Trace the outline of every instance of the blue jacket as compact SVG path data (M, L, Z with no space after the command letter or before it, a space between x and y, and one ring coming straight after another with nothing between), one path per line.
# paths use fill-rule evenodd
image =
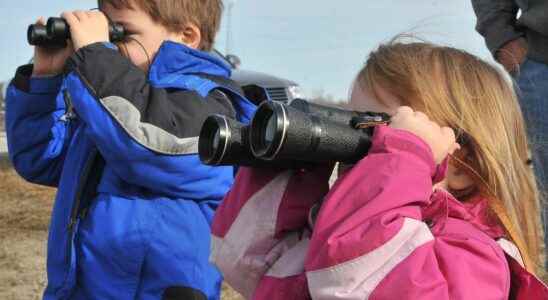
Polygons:
M255 107L238 94L238 89L227 79L231 71L225 64L205 53L171 42L164 42L152 64L148 76L132 64L111 45L98 43L82 48L69 59L64 76L49 78L31 78L32 66L21 66L7 91L6 108L6 124L10 157L18 173L30 182L58 187L49 230L47 268L49 281L43 299L159 299L169 293L175 295L188 290L206 299L219 299L221 275L208 261L210 237L210 223L215 209L233 182L233 167L212 167L201 164L197 152L197 144L200 127L209 114L220 113L248 122Z

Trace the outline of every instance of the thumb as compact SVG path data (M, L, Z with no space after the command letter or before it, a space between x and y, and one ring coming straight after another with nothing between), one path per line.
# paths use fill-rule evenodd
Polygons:
M46 25L46 23L44 17L39 17L35 23L37 25Z
M456 143L454 143L449 149L448 154L452 155L455 151L460 150L461 148L460 144Z

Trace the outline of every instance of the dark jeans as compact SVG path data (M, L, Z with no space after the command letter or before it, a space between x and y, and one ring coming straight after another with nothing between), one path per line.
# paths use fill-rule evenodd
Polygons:
M528 129L528 134L533 156L533 161L535 173L543 201L541 204L545 236L545 245L548 246L547 224L548 220L546 202L548 194L548 93L548 65L529 59L522 64L519 74L516 79L519 87L518 94L521 106Z

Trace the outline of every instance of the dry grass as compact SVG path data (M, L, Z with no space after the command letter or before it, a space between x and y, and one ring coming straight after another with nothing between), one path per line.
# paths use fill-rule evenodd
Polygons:
M5 161L0 159L0 202L2 206L0 213L0 299L40 299L42 291L45 286L45 260L47 232L50 211L55 191L54 189L41 187L24 182L8 165Z
M1 205L0 214L0 300L41 299L41 295L46 283L45 266L47 231L52 206L55 193L55 189L30 184L21 179L0 156L0 201ZM228 286L223 285L222 299L229 300L243 299Z

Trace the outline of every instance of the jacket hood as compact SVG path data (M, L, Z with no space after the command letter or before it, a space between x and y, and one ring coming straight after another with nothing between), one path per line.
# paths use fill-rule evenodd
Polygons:
M153 61L149 70L149 80L157 84L167 84L179 76L200 73L206 73L212 75L230 78L231 74L230 67L220 60L212 56L205 52L193 49L185 45L166 40L161 46Z

